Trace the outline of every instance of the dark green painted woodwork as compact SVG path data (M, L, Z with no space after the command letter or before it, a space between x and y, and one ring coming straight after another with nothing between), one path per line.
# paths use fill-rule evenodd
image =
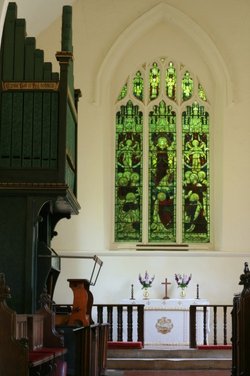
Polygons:
M0 168L6 168L6 167L10 168L11 166L11 137L12 115L12 105L13 97L12 93L7 92L3 92L1 96L1 110L0 114L1 118L0 139Z
M62 24L62 51L66 51L73 52L72 39L72 7L70 6L65 6L63 7Z
M59 102L58 93L51 93L51 117L50 121L51 121L50 142L50 167L53 169L57 168L57 156L58 146L57 142L58 136L58 126L57 126L59 119L58 121L59 114L58 116Z
M25 48L24 50L25 40L25 36L26 32L25 21L24 19L17 19L15 23L15 27L14 48L14 74L13 79L17 81L25 79L24 78L24 62L25 62L24 58Z
M22 142L22 138L23 116L23 93L15 92L12 97L13 103L12 117L11 138L11 156L10 154L11 162L11 167L16 168L22 167L21 166L21 160Z
M18 313L31 311L35 304L36 303L31 301L35 299L35 285L34 276L32 271L34 267L34 255L30 254L35 247L33 247L32 240L32 215L27 210L29 205L27 197L0 195L1 216L0 229L0 242L1 246L0 255L0 261L1 269L5 274L12 292L12 299L11 304L18 309Z
M2 53L2 60L1 64L2 68L1 77L2 80L7 81L13 80L14 62L14 47L15 29L15 25L17 14L17 7L15 3L9 3L6 15L3 34L1 47Z
M0 198L1 211L0 220L0 271L5 273L13 295L12 306L19 313L33 313L39 305L39 297L45 287L52 294L60 269L60 265L55 265L56 260L47 257L55 254L51 247L51 241L55 233L55 225L63 218L70 218L71 214L78 214L80 208L77 198L77 102L81 92L74 89L72 33L72 8L67 6L63 8L62 37L61 52L56 55L60 65L60 74L52 71L52 64L44 61L44 51L37 48L35 38L25 36L25 20L17 18L17 8L15 3L9 3L4 26L0 55Z
M23 131L22 138L23 136L22 145L22 167L24 168L33 166L32 165L32 155L33 133L32 129L33 125L33 112L29 109L34 107L34 94L29 92L27 92L23 94L24 98L22 99L24 100L23 105Z
M25 40L25 53L24 76L24 80L31 81L34 79L34 54L35 50L36 42L35 38L31 37L27 37Z

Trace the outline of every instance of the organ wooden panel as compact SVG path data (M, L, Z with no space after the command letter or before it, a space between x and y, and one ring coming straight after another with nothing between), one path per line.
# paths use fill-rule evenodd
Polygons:
M62 11L61 50L55 53L59 64L59 72L54 71L51 62L45 61L45 53L37 44L34 37L26 35L26 20L18 18L17 5L11 1L8 5L3 31L0 55L0 203L1 207L0 230L0 240L1 246L0 265L15 293L11 303L17 312L33 313L38 308L38 298L46 286L53 295L54 286L60 269L59 261L55 267L51 259L41 259L45 255L54 255L51 245L51 240L56 234L55 227L60 220L79 213L80 206L77 200L77 134L78 128L77 103L81 94L79 89L74 89L72 31L72 7L64 6Z

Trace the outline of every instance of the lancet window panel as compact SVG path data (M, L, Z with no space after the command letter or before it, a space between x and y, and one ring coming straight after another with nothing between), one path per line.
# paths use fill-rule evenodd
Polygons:
M115 156L115 178L114 241L118 243L167 243L179 244L186 243L210 243L210 188L209 149L210 107L205 88L195 73L184 65L167 58L159 58L148 63L144 63L129 75L117 96L117 100L115 104L115 135L116 139Z
M158 105L154 105L152 110L149 114L149 157L148 161L149 165L149 221L148 229L149 235L149 241L155 242L170 241L175 241L176 235L176 226L175 222L176 214L176 114L173 110L171 105L167 106L163 99Z
M191 106L187 106L185 111L182 114L182 136L183 140L182 149L182 154L184 159L183 168L183 215L184 219L183 224L183 231L184 241L189 242L207 242L209 238L210 217L209 212L209 130L209 115L204 106L200 105L195 101Z
M116 161L115 184L115 227L116 241L139 241L142 237L142 201L143 157L142 153L143 149L143 115L138 105L134 105L130 99L125 105L122 105L116 115Z

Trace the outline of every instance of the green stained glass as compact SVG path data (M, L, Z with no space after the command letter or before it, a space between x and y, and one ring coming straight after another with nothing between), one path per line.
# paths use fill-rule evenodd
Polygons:
M149 242L175 242L176 240L176 189L176 115L171 106L166 106L166 103L162 100L159 105L155 105L149 116L149 231Z
M176 74L176 70L172 62L170 62L167 69L166 74L166 94L169 99L175 100L176 98L176 82L177 78Z
M143 100L143 90L144 88L142 75L140 71L137 71L137 72L133 80L133 93L136 98L140 100Z
M122 89L118 97L118 101L124 99L126 97L128 88L127 87L127 82L122 88Z
M205 111L204 107L195 102L191 106L187 106L182 115L183 160L184 158L183 170L183 241L199 243L209 242L210 234L209 190L209 114Z
M115 198L115 241L126 242L136 242L141 241L142 237L142 152L142 141L143 143L142 132L143 116L137 105L133 105L132 101L128 101L125 106L121 106L116 115L116 175L115 179L116 183L115 189L116 193Z
M115 225L114 236L115 242L132 243L144 242L149 243L208 243L210 239L210 198L209 135L210 107L206 93L198 77L192 74L188 67L184 68L183 64L162 57L152 62L142 64L139 69L129 76L119 95L118 100L124 100L117 105L116 113L115 190Z
M193 82L193 80L188 71L186 71L183 77L182 82L182 100L185 101L191 98L193 94L194 87Z
M154 62L151 69L150 68L149 79L149 84L150 92L149 94L150 100L154 100L155 99L159 96L160 84L160 70L157 63L155 62Z
M204 101L207 101L207 98L204 90L201 84L198 84L198 94L200 99Z

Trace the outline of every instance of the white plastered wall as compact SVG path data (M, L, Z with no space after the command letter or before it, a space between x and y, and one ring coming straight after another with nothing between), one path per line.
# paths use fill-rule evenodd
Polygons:
M201 297L208 298L211 303L231 303L235 292L239 291L238 283L244 261L249 261L249 237L250 229L249 210L250 204L248 167L250 158L248 117L250 99L248 65L250 60L249 41L250 29L249 25L250 5L247 1L226 0L203 2L195 0L165 0L160 2L155 0L122 0L77 0L73 8L73 25L75 68L75 86L81 88L83 96L79 103L78 199L82 207L79 215L60 222L57 227L58 235L53 242L53 247L58 253L84 255L97 254L104 262L97 284L92 288L96 302L115 302L130 296L130 284L134 284L136 297L141 294L137 273L147 270L156 276L151 292L152 297L159 298L164 295L164 288L161 284L166 276L172 284L169 288L170 297L179 296L173 277L175 272L193 273L193 278L188 291L188 297L195 297L196 283L200 285ZM213 250L205 252L139 252L128 250L110 251L112 235L113 151L113 118L112 105L127 75L144 61L160 55L170 56L191 67L205 84L214 109L212 120L212 185ZM54 300L59 303L72 302L72 294L68 286L67 278L89 278L91 266L86 261L64 259L62 263L62 269L56 289ZM57 20L54 24L37 38L37 45L44 50L48 61L54 61L54 69L59 70L54 58L55 53L60 47L60 34L61 20Z
M133 282L136 296L141 296L141 291L137 279L138 273L146 270L157 276L150 294L158 299L164 295L164 289L161 283L167 276L172 283L168 289L170 297L179 296L173 277L175 272L192 272L193 278L188 293L189 298L196 295L196 283L200 285L201 296L207 298L214 303L231 303L233 294L239 290L238 281L247 255L240 253L239 239L234 238L238 227L230 223L231 216L227 216L227 191L231 191L224 174L228 175L230 168L227 164L227 157L224 144L231 122L228 118L228 111L235 113L237 107L232 78L226 60L216 44L198 23L194 22L190 17L165 2L161 2L143 13L118 35L94 70L95 62L89 70L93 72L86 105L88 109L82 116L85 142L85 156L90 162L92 172L85 166L84 178L79 180L79 193L83 191L82 230L83 237L79 246L73 248L78 254L88 254L80 250L94 250L100 256L104 263L97 285L92 288L96 302L117 302L121 298L130 296L130 287ZM128 74L143 62L156 56L169 56L188 65L196 72L206 88L214 110L212 118L213 127L211 144L212 154L211 168L213 176L212 183L215 188L211 194L213 223L213 250L208 252L190 252L156 253L125 251L110 252L110 244L112 237L112 198L114 130L113 104ZM73 275L80 276L88 273L85 262L66 261L55 296L61 303L66 297L64 291L68 291L66 279ZM227 242L227 226L233 226L234 234L230 233L234 243ZM69 302L72 297L70 292L67 298ZM248 249L242 242L243 250ZM96 181L98 186L91 186ZM90 180L94 173L94 181ZM68 250L73 249L68 245ZM81 186L81 181L85 188Z
M5 17L6 12L7 8L8 2L7 0L0 0L0 44L1 46L2 33Z

